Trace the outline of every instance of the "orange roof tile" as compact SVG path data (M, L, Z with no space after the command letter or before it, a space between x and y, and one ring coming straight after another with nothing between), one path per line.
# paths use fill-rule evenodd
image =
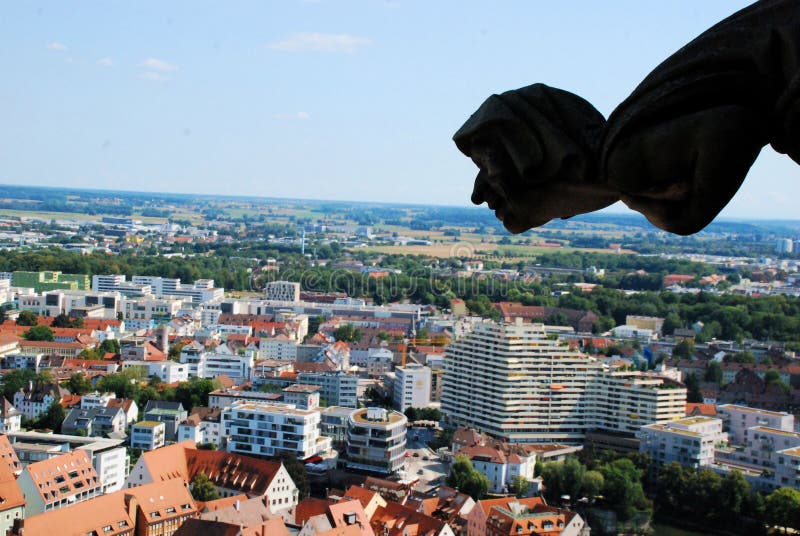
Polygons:
M60 508L25 518L23 522L24 531L25 535L49 535L82 536L93 533L105 536L113 536L130 533L136 522L130 516L121 492L117 492L100 496L68 507ZM106 526L111 526L111 532L103 531Z

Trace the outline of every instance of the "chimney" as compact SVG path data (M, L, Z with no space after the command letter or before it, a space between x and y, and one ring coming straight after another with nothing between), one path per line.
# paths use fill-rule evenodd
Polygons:
M237 499L234 504L235 511L237 511L237 513L240 509L240 500Z

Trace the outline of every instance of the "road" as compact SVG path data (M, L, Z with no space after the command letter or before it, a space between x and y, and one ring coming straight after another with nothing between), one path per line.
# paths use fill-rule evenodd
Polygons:
M410 428L407 437L407 451L409 455L405 460L406 479L420 479L413 489L424 491L432 487L443 483L449 471L448 465L442 462L435 453L424 444L433 437L433 430L424 428Z

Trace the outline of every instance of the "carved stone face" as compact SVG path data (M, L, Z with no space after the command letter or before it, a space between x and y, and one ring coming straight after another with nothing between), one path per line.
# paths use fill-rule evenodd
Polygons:
M582 213L600 209L610 205L619 199L618 193L604 185L585 183L581 178L567 174L538 182L520 176L510 157L501 145L481 138L472 144L470 154L473 161L480 169L475 181L471 201L478 206L485 202L509 232L516 234L541 226L555 218L567 218Z

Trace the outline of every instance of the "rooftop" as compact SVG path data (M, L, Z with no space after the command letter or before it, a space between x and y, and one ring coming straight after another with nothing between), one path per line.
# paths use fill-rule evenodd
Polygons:
M149 428L153 428L161 426L165 426L163 422L157 421L142 421L140 422L135 424L134 426L142 428L142 427Z

